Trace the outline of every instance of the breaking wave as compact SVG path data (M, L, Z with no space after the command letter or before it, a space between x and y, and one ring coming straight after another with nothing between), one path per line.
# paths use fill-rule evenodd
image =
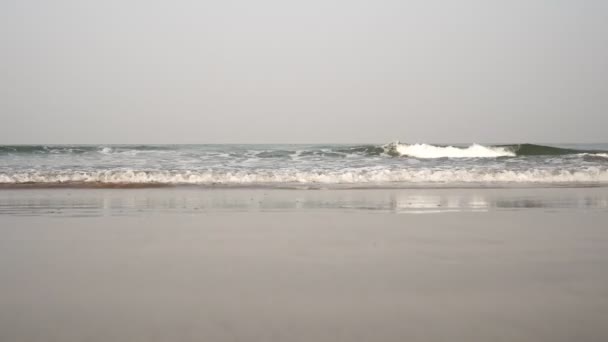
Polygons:
M590 148L600 147L604 150L586 150L529 144L448 146L421 143L411 144L394 142L386 145L119 145L0 145L0 187L22 186L33 187L61 186L72 187L109 187L194 185L210 186L285 187L299 186L346 187L475 186L522 184L543 184L559 186L599 185L608 186L608 144L577 145Z
M581 154L594 154L600 157L606 155L608 151L592 150L582 150L531 144L489 145L474 144L467 146L446 146L421 143L409 144L396 142L383 145L279 145L272 147L265 145L0 145L0 155L45 155L60 154L64 155L95 154L107 155L112 154L134 154L140 152L181 152L188 151L197 154L203 154L210 151L226 149L232 151L238 155L253 152L261 158L282 158L294 155L305 156L337 157L341 158L349 155L407 157L423 159L444 158L488 158L548 155L546 156Z
M505 157L528 156L549 156L579 154L594 154L600 156L607 155L604 151L586 150L580 150L540 145L529 144L494 145L488 146L473 144L465 147L445 146L426 144L404 144L397 141L383 146L385 153L392 156L404 156L423 159L442 158L490 158Z
M393 155L405 156L423 159L442 158L485 158L508 157L515 157L517 153L508 147L488 147L477 144L474 144L464 148L449 146L438 146L426 144L402 144L397 142L392 144L386 145L387 153Z
M608 170L597 167L591 167L575 171L531 169L527 170L501 170L449 169L441 170L419 169L362 169L327 171L322 172L289 170L191 171L154 171L120 170L61 172L44 172L0 173L0 185L63 186L124 186L131 185L148 186L171 185L244 186L332 185L374 186L379 185L399 187L421 184L441 185L476 184L488 185L529 184L608 184Z

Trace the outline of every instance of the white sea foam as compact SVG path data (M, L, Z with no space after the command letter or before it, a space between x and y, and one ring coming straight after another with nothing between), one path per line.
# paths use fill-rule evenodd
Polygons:
M478 144L474 144L464 148L451 146L445 146L445 147L426 144L403 144L397 142L388 146L400 155L423 159L442 158L485 158L508 157L512 157L516 156L515 152L503 147L488 147Z
M94 184L127 184L206 185L241 185L252 186L300 184L318 184L335 185L344 184L368 186L376 185L403 186L410 184L514 184L539 183L554 184L559 183L568 184L591 183L599 184L608 183L608 170L595 167L590 167L575 171L531 169L518 171L508 170L468 169L402 169L398 170L380 169L350 169L331 171L268 170L230 171L151 171L119 170L63 172L42 172L0 173L0 184Z
M581 156L589 156L603 158L607 158L608 160L608 153L582 153L578 155Z

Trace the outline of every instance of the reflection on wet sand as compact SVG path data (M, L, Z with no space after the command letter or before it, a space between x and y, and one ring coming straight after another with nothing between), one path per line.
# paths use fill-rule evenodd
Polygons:
M375 211L412 214L454 212L475 212L497 210L540 209L569 209L608 210L608 188L560 189L445 189L389 190L259 190L250 189L198 190L177 188L173 189L68 189L6 190L0 191L0 215L39 216L107 216L136 215L143 212L205 213L211 211L293 211L312 210Z
M210 190L166 189L13 190L0 192L0 341L130 341L388 341L526 341L608 341L608 295L608 265L607 194L605 189L498 189L313 191L309 190Z
M493 205L485 197L478 195L471 196L451 195L444 196L430 195L413 195L399 194L396 198L394 204L393 211L397 212L414 213L433 213L446 212L469 211L486 211Z

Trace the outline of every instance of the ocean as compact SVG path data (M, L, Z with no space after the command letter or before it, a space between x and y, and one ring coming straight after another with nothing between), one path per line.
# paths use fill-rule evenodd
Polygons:
M332 188L488 187L608 186L608 144L562 145L509 144L505 145L454 145L410 144L394 142L387 144L317 145L12 145L0 145L0 187L145 187L186 185L214 187L295 188L303 189Z
M454 145L408 144L395 142L387 144L329 145L66 145L0 146L0 341L350 341L608 341L608 252L608 145Z

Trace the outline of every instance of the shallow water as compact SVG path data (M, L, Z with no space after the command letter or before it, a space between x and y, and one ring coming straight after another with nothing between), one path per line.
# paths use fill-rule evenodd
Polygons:
M306 211L355 211L416 214L458 212L475 212L534 209L539 210L601 211L608 212L608 187L581 188L435 189L374 189L314 190L270 189L203 189L187 187L185 188L103 189L5 189L0 191L0 215L23 216L91 216L137 216L143 214L173 213L180 214L202 214L219 211L225 212Z
M524 144L500 145L473 145L440 146L424 144L405 144L396 142L384 145L66 145L0 146L0 187L26 186L31 187L113 187L194 185L207 187L304 188L400 188L518 186L608 186L608 144L547 146Z

